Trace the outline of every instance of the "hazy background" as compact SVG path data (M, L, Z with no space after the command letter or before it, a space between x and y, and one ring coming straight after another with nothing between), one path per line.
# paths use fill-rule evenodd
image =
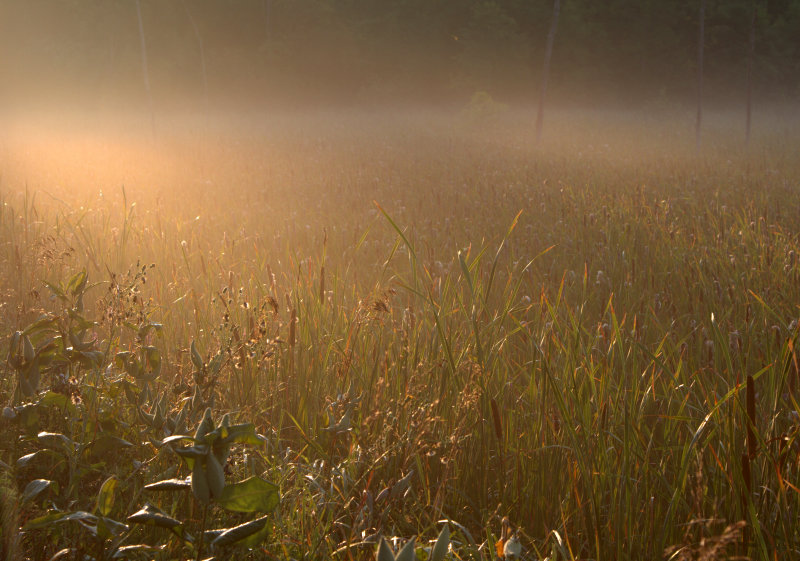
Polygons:
M230 109L243 106L287 107L465 103L475 91L486 91L496 100L514 104L537 103L545 45L554 3L548 0L140 0L154 107L161 112L203 109L207 98L212 108ZM0 0L0 103L6 113L26 107L67 107L117 111L147 109L136 0ZM562 4L551 69L549 101L594 106L610 104L645 108L675 103L693 104L695 96L699 0L565 0ZM751 17L755 8L754 96L758 102L794 102L800 94L800 0L706 0L705 95L707 103L741 107L746 97L747 53Z
M296 197L310 168L325 178L342 161L377 142L413 146L437 137L435 152L446 159L449 148L464 141L522 151L534 159L547 153L581 164L587 156L641 163L675 150L695 155L699 0L562 0L552 55L543 142L537 144L534 130L541 91L546 45L554 8L550 0L0 0L0 187L10 190L44 189L68 200L79 189L94 193L126 186L130 195L140 189L175 196L178 185L194 189L217 185L288 184ZM749 154L773 158L772 146L794 147L800 116L800 0L705 0L705 26L703 147L727 161L738 158L744 148L750 32L755 31L752 62L753 140ZM279 160L294 171L278 180L267 163ZM387 165L401 168L410 151L395 150ZM142 35L149 72L144 73Z

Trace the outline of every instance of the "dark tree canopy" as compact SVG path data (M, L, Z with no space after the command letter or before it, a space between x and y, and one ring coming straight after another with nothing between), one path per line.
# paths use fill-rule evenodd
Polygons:
M186 9L190 10L204 45L210 97L217 100L355 103L391 101L434 102L461 99L482 90L507 101L531 101L536 98L552 3L548 0L141 0L150 64L153 95L157 103L200 101L204 92L198 42ZM564 2L553 59L550 89L553 98L571 101L617 100L626 103L678 98L691 99L695 86L697 2L682 0L568 0ZM57 98L99 104L142 99L143 93L135 1L71 0L27 0L0 2L0 96L6 99ZM783 101L800 96L800 0L708 0L706 20L706 95L725 101L742 98L745 87L750 20L755 3L754 95Z

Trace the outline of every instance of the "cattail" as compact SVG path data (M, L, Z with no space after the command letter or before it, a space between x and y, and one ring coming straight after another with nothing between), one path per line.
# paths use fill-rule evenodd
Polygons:
M278 302L274 296L270 295L267 299L267 303L271 308L274 314L277 315L279 312L279 306Z
M605 431L607 420L607 409L605 401L601 404L599 419L600 417L600 427L601 431Z
M500 415L498 406L496 400L492 397L490 403L491 407L495 434L499 442L502 442L502 427Z

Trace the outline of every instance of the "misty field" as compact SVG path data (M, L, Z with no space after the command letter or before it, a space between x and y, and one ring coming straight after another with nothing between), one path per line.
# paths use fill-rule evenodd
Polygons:
M533 114L474 104L459 113L331 113L160 118L153 131L141 120L50 117L13 123L0 136L0 339L5 359L0 367L0 481L3 553L11 559L183 559L374 559L381 536L396 550L414 536L418 559L439 559L448 541L453 559L494 560L504 515L516 530L524 559L781 559L800 558L800 381L795 348L800 329L800 133L797 118L761 117L746 150L739 115L708 114L699 153L690 117L671 107L641 112L552 112L542 144L534 143Z

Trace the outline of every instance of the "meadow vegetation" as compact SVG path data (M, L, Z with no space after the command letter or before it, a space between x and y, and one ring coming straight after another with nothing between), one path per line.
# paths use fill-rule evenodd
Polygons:
M453 559L492 559L503 515L517 525L524 558L532 559L787 558L800 556L798 320L800 316L800 139L792 120L761 121L748 150L727 115L708 116L703 150L695 153L691 116L669 113L552 113L543 145L533 143L532 114L495 106L470 113L251 115L223 118L161 118L155 134L123 121L103 127L50 120L8 128L0 148L0 335L4 356L1 371L0 485L4 503L1 547L8 559L187 558L361 559L374 557L381 536L404 543L414 535L419 559L440 558L431 548L447 519Z

